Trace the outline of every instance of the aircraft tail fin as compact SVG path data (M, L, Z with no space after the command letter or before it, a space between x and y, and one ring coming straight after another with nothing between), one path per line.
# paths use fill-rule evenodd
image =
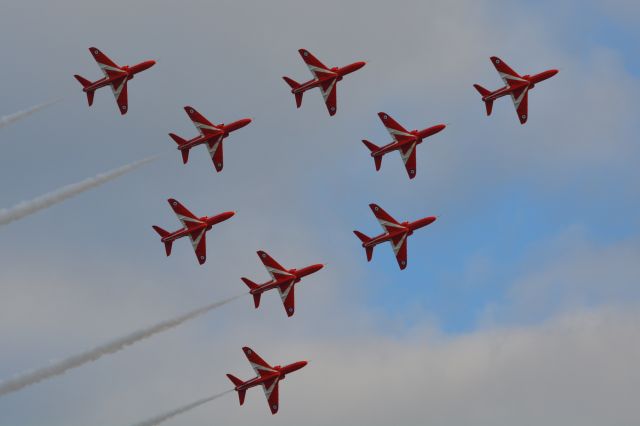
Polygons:
M74 75L74 76L79 83L83 86L83 89L86 88L91 85L91 82L83 77L79 75ZM91 106L93 102L94 96L94 91L87 91L86 94L87 92L88 105Z
M250 290L253 290L259 288L259 285L244 277L240 279L248 286ZM255 308L259 307L261 297L261 293L254 293L256 294L252 294L254 301Z
M160 236L162 238L164 238L171 234L167 231L159 227L154 225L153 228ZM164 241L166 254L168 256L170 256L172 247L172 242L174 241Z
M485 99L491 92L483 87L477 84L474 84L474 88L478 91L483 98L486 107L487 115L491 115L493 103L493 100L485 100Z
M363 144L369 149L372 154L372 155L376 153L376 152L381 148L371 142L366 140L362 140ZM375 155L377 156L373 156L375 165L376 169L376 170L380 170L382 159L382 155Z
M232 382L236 387L240 386L245 383L244 382L236 377L230 374L227 374L227 376ZM243 405L245 397L246 390L238 390L236 389L238 393L240 405Z
M301 86L299 83L294 80L290 78L285 76L286 77L283 77L284 81L291 87L292 91L293 93L293 91ZM301 108L300 107L302 103L303 92L297 92L299 93L294 93L297 108Z
M182 155L183 162L185 165L188 161L189 153L189 149L184 149L180 148L182 147L188 143L187 141L173 133L169 133L169 136L177 143Z
M373 253L374 246L365 246L365 244L372 240L371 239L371 238L362 233L358 231L353 231L356 236L360 239L363 244L365 248L367 259L369 261L371 261Z

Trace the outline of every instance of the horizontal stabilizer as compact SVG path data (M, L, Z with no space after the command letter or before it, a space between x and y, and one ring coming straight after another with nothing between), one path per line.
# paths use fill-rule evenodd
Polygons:
M236 388L244 384L244 382L236 377L230 374L227 374L227 376L232 382ZM237 390L239 398L239 401L240 405L243 405L245 397L246 391L247 390Z
M360 239L363 244L365 244L371 240L372 239L361 232L356 230L352 232Z
M160 236L162 238L166 237L167 236L171 234L167 231L159 227L154 225L153 228Z
M244 277L240 279L248 286L250 290L253 290L259 288L259 285ZM254 304L255 308L259 307L261 297L261 293L256 293L252 295L254 300Z
M163 229L159 227L154 225L153 228L160 236L162 238L164 238L171 234L170 233ZM174 241L164 241L165 249L167 257L168 256L170 256L172 248L172 242Z
M182 147L188 143L188 141L187 141L173 133L169 133L169 135L178 145L182 155L183 162L185 165L188 161L189 151L189 149L181 149L181 146Z
M295 97L295 100L297 108L300 108L302 103L303 92L294 93L294 90L300 87L301 85L297 82L294 80L290 78L285 76L286 77L283 77L284 81L290 86Z
M355 235L359 238L362 243L362 246L365 247L366 254L367 258L367 261L371 261L373 253L374 246L365 246L365 243L366 244L372 240L371 238L362 233L358 231L353 231Z
M74 75L74 76L78 82L82 85L84 89L90 86L92 83L88 80L79 75ZM87 95L88 105L91 106L93 102L95 92L92 90L88 91L86 91Z
M493 103L493 100L486 100L485 98L492 93L488 90L477 84L474 84L474 88L479 92L482 97L484 102L485 102L486 111L488 116L491 115Z
M375 155L375 153L379 151L380 149L381 148L371 142L366 140L362 140L363 144L369 149L374 159L375 167L378 172L381 169L382 155Z
M474 88L478 91L483 98L489 95L491 92L478 84L473 84Z
M381 148L367 140L362 140L363 144L369 149L371 153L373 153L379 150Z
M85 78L79 75L74 75L74 76L79 83L85 88L91 85L91 82Z

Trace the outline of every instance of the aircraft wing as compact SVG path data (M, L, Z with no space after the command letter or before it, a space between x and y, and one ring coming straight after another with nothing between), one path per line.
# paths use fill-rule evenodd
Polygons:
M279 293L285 309L286 313L290 317L294 314L295 310L295 297L294 295L295 285L294 281L290 281L289 283L280 285L278 288Z
M511 94L512 99L518 115L518 117L521 123L522 124L526 123L528 116L528 86L525 86L520 89L515 90Z
M127 113L128 107L128 101L127 86L128 80L126 76L111 83L111 88L114 96L118 105L120 111L123 115Z
M266 252L261 250L257 252L258 255L263 264L271 276L273 280L279 280L285 278L293 278L293 275L290 273L270 256Z
M124 70L114 62L98 49L92 46L89 50L93 57L96 61L106 77L109 78L115 77L119 75L126 74Z
M199 263L202 265L206 260L206 234L207 230L203 226L203 228L196 230L192 231L189 235L193 248Z
M308 51L305 49L299 49L300 55L314 77L320 79L327 78L325 77L336 74L334 72L326 66Z
M391 232L404 227L398 223L395 219L380 207L376 204L370 204L369 206L385 232Z
M332 117L337 111L337 96L336 92L337 88L337 79L333 78L324 82L320 86L321 92L328 111Z
M416 175L416 143L413 143L408 146L404 147L400 149L400 154L403 161L405 165L405 167L410 179L413 179Z
M223 137L221 134L215 141L211 141L207 142L207 147L209 151L211 158L215 168L219 173L223 168L223 145L222 143Z
M494 56L490 59L503 80L506 86L512 86L515 84L524 83L528 83L522 77L511 68L503 61L499 58Z
M401 270L405 269L407 265L407 233L404 233L401 235L393 238L391 242L394 253L395 253L396 259Z
M187 228L191 228L198 225L204 223L192 213L178 201L174 199L169 199L168 202L182 224Z
M338 109L338 103L336 93L338 79L333 78L323 82L320 86L320 91L324 100L324 102L327 107L327 111L329 111L329 115L334 115Z
M278 383L280 378L276 377L275 378L268 380L262 384L264 392L268 402L272 414L276 414L278 412L279 404L279 387Z
M271 375L278 372L265 361L256 353L252 349L248 347L243 347L243 351L249 362L257 375L261 377Z
M383 112L379 112L378 115L382 122L385 127L393 139L397 142L402 142L415 137L410 133L402 126L389 115Z
M187 114L192 121L197 130L203 135L216 134L222 133L221 129L213 124L191 106L185 106L184 108Z

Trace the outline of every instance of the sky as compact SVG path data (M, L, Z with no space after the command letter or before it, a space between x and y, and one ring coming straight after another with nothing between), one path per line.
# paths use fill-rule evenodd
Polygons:
M53 379L0 398L0 425L128 425L232 388L226 372L247 380L253 374L240 349L248 344L273 365L308 359L309 365L280 384L280 412L272 417L259 389L250 390L243 408L232 393L165 423L191 425L230 424L469 425L571 425L637 425L640 346L640 202L638 157L640 74L640 3L633 1L334 1L150 1L4 1L0 18L3 60L0 117L52 100L58 102L0 130L0 209L158 153L161 158L112 182L1 228L0 259L0 379L13 377L200 306L244 292L241 276L260 282L269 278L254 252L263 248L287 268L326 262L326 268L298 284L295 316L287 318L276 294L265 294L257 311L247 296L171 331ZM521 127L509 99L498 100L489 118L473 84L496 89L502 82L488 59L496 54L522 75L557 67L561 72L529 93L529 123ZM201 216L231 210L238 214L208 233L208 262L199 266L187 241L176 241L169 259L150 225L177 230L178 223L165 200L172 196ZM448 128L419 145L417 178L409 180L398 155L386 156L378 173L361 139L383 144L390 140L376 113L384 111L411 130L447 122ZM352 229L372 236L380 229L368 208L375 201L400 221L436 215L439 220L410 237L408 269L400 272L389 246L378 246L369 264ZM311 76L297 53L303 47L332 67L365 59L367 65L338 84L338 115L329 118L319 92L308 92L299 111L282 75L302 82ZM129 83L129 113L121 117L109 89L98 91L91 109L73 74L96 80L101 73L86 49L96 45L121 66L153 58L158 63ZM225 141L225 170L216 174L204 147L194 148L184 166L168 132L188 138L197 134L182 108L190 104L216 124L250 116L254 121Z

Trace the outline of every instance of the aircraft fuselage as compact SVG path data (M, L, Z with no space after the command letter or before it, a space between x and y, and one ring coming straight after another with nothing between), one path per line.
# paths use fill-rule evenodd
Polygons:
M227 220L236 214L233 212L224 212L212 217L205 216L198 219L203 223L195 224L191 227L187 228L182 228L169 234L161 239L162 242L174 241L178 239L189 235L196 231L202 230L204 227L208 231L215 225L222 222Z
M96 90L100 88L108 86L115 82L119 81L126 77L128 81L129 80L133 80L135 74L139 73L155 65L155 61L151 60L148 60L132 66L125 66L121 67L122 73L115 75L111 77L104 77L98 80L83 88L83 92L91 92Z
M323 83L334 80L341 81L343 77L350 73L354 72L363 67L367 63L360 61L341 67L337 67L331 68L332 74L326 73L326 75L321 78L317 78L313 79L301 84L296 88L290 91L295 94L304 92L311 89L321 86Z
M529 75L522 76L519 81L514 77L509 77L514 82L509 86L505 86L490 93L486 96L482 98L485 101L493 101L504 96L511 95L513 92L518 91L526 87L533 89L536 84L554 76L559 72L555 69L551 69L531 76Z
M362 247L373 247L379 244L390 241L399 236L404 235L408 236L412 235L414 231L430 224L436 220L436 216L431 216L412 222L403 222L399 224L400 226L396 228L391 232L387 232L371 238L368 242L362 243Z

